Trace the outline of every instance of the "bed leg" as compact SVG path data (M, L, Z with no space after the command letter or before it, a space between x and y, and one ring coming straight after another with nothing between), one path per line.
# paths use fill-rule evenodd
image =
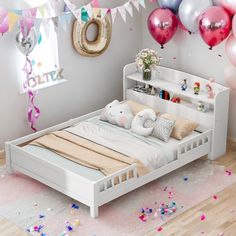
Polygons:
M96 206L90 206L90 216L93 218L97 218L98 216L98 207Z
M6 163L6 167L8 174L12 174L13 172L13 170L11 166L11 162L10 151L10 146L9 142L6 142L5 145L5 153Z

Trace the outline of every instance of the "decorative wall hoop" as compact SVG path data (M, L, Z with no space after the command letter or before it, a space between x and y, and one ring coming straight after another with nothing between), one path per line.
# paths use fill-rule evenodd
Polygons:
M106 15L103 20L99 17L97 17L91 18L88 22L80 24L77 20L74 21L73 28L73 45L76 51L80 54L84 56L91 57L95 57L100 55L104 53L110 44L112 31L112 25L111 20L109 15ZM91 24L95 24L98 28L98 33L96 39L92 41L88 40L87 35L87 31L89 27Z

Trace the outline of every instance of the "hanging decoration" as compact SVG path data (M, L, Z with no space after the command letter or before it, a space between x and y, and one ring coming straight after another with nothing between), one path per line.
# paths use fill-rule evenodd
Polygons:
M212 1L210 0L183 0L180 5L179 8L179 17L182 23L185 27L191 33L196 33L198 30L198 19L201 13L206 9L211 6L212 6Z
M172 38L176 32L178 25L178 20L171 10L167 9L158 8L153 11L150 15L148 19L148 28L150 33L155 40L160 44L162 49L164 48L164 44L165 44L172 39Z
M25 72L26 78L25 82L23 85L24 89L27 91L29 100L28 117L28 121L30 124L32 130L36 132L35 123L38 118L39 118L40 112L39 108L35 105L35 98L37 94L37 91L33 91L30 86L30 80L32 73L32 63L30 59L29 60L29 55L33 50L37 42L37 39L35 31L32 27L29 32L28 29L30 28L26 27L30 25L25 25L27 26L21 27L21 31L17 33L16 38L16 45L20 52L24 54L26 58L26 61L23 70ZM32 26L31 23L30 26ZM27 29L27 31L24 30Z
M22 53L27 56L28 55L32 52L34 48L37 43L37 38L35 30L31 29L29 33L25 36L23 35L25 34L21 32L23 31L19 31L16 36L16 45L17 47L21 52Z
M210 49L215 46L219 44L227 38L231 30L231 20L229 15L227 11L221 7L215 6L208 8L206 11L201 14L199 22L199 31L202 38L210 47Z

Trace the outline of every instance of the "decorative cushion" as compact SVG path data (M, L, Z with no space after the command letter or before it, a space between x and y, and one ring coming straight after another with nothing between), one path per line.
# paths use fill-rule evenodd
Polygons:
M120 102L117 100L115 100L113 101L105 106L105 107L100 115L100 120L107 121L108 121L109 111L110 113L111 109L115 107L120 105Z
M148 120L150 120L155 121L156 117L156 114L154 110L150 109L145 109L141 111L134 117L134 118L132 122L131 129L133 132L139 135L143 136L147 136L151 135L152 131L153 131L153 127L144 128L144 123Z
M162 117L162 118L170 120L175 121L175 125L173 130L171 134L171 138L172 137L178 140L181 140L190 134L197 128L198 124L194 122L177 116L166 113L160 116Z
M124 128L129 129L131 128L131 124L134 116L131 110L127 104L121 104L116 100L106 106L103 110L100 116L100 119L104 121L107 121L112 124L117 125Z
M159 117L157 117L156 121L148 120L144 123L144 127L149 128L153 128L152 136L153 136L163 141L167 142L169 139L175 124L175 121L169 120Z
M135 102L131 100L128 100L123 103L125 103L129 106L132 111L134 115L136 115L141 111L145 109L152 109L151 107ZM155 111L157 115L159 112Z

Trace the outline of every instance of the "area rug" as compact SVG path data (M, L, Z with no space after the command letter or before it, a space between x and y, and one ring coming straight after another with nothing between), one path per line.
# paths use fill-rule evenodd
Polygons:
M200 159L186 166L121 197L99 208L99 217L95 219L90 218L89 212L89 208L54 190L32 179L18 173L11 175L6 174L5 167L0 167L0 215L8 219L33 235L52 236L64 236L68 235L85 236L144 236L149 230L155 228L158 235L163 229L161 226L170 219L178 215L204 200L210 197L217 205L217 192L236 182L236 176L222 166L217 165L205 159ZM200 220L204 220L204 213L202 215Z

